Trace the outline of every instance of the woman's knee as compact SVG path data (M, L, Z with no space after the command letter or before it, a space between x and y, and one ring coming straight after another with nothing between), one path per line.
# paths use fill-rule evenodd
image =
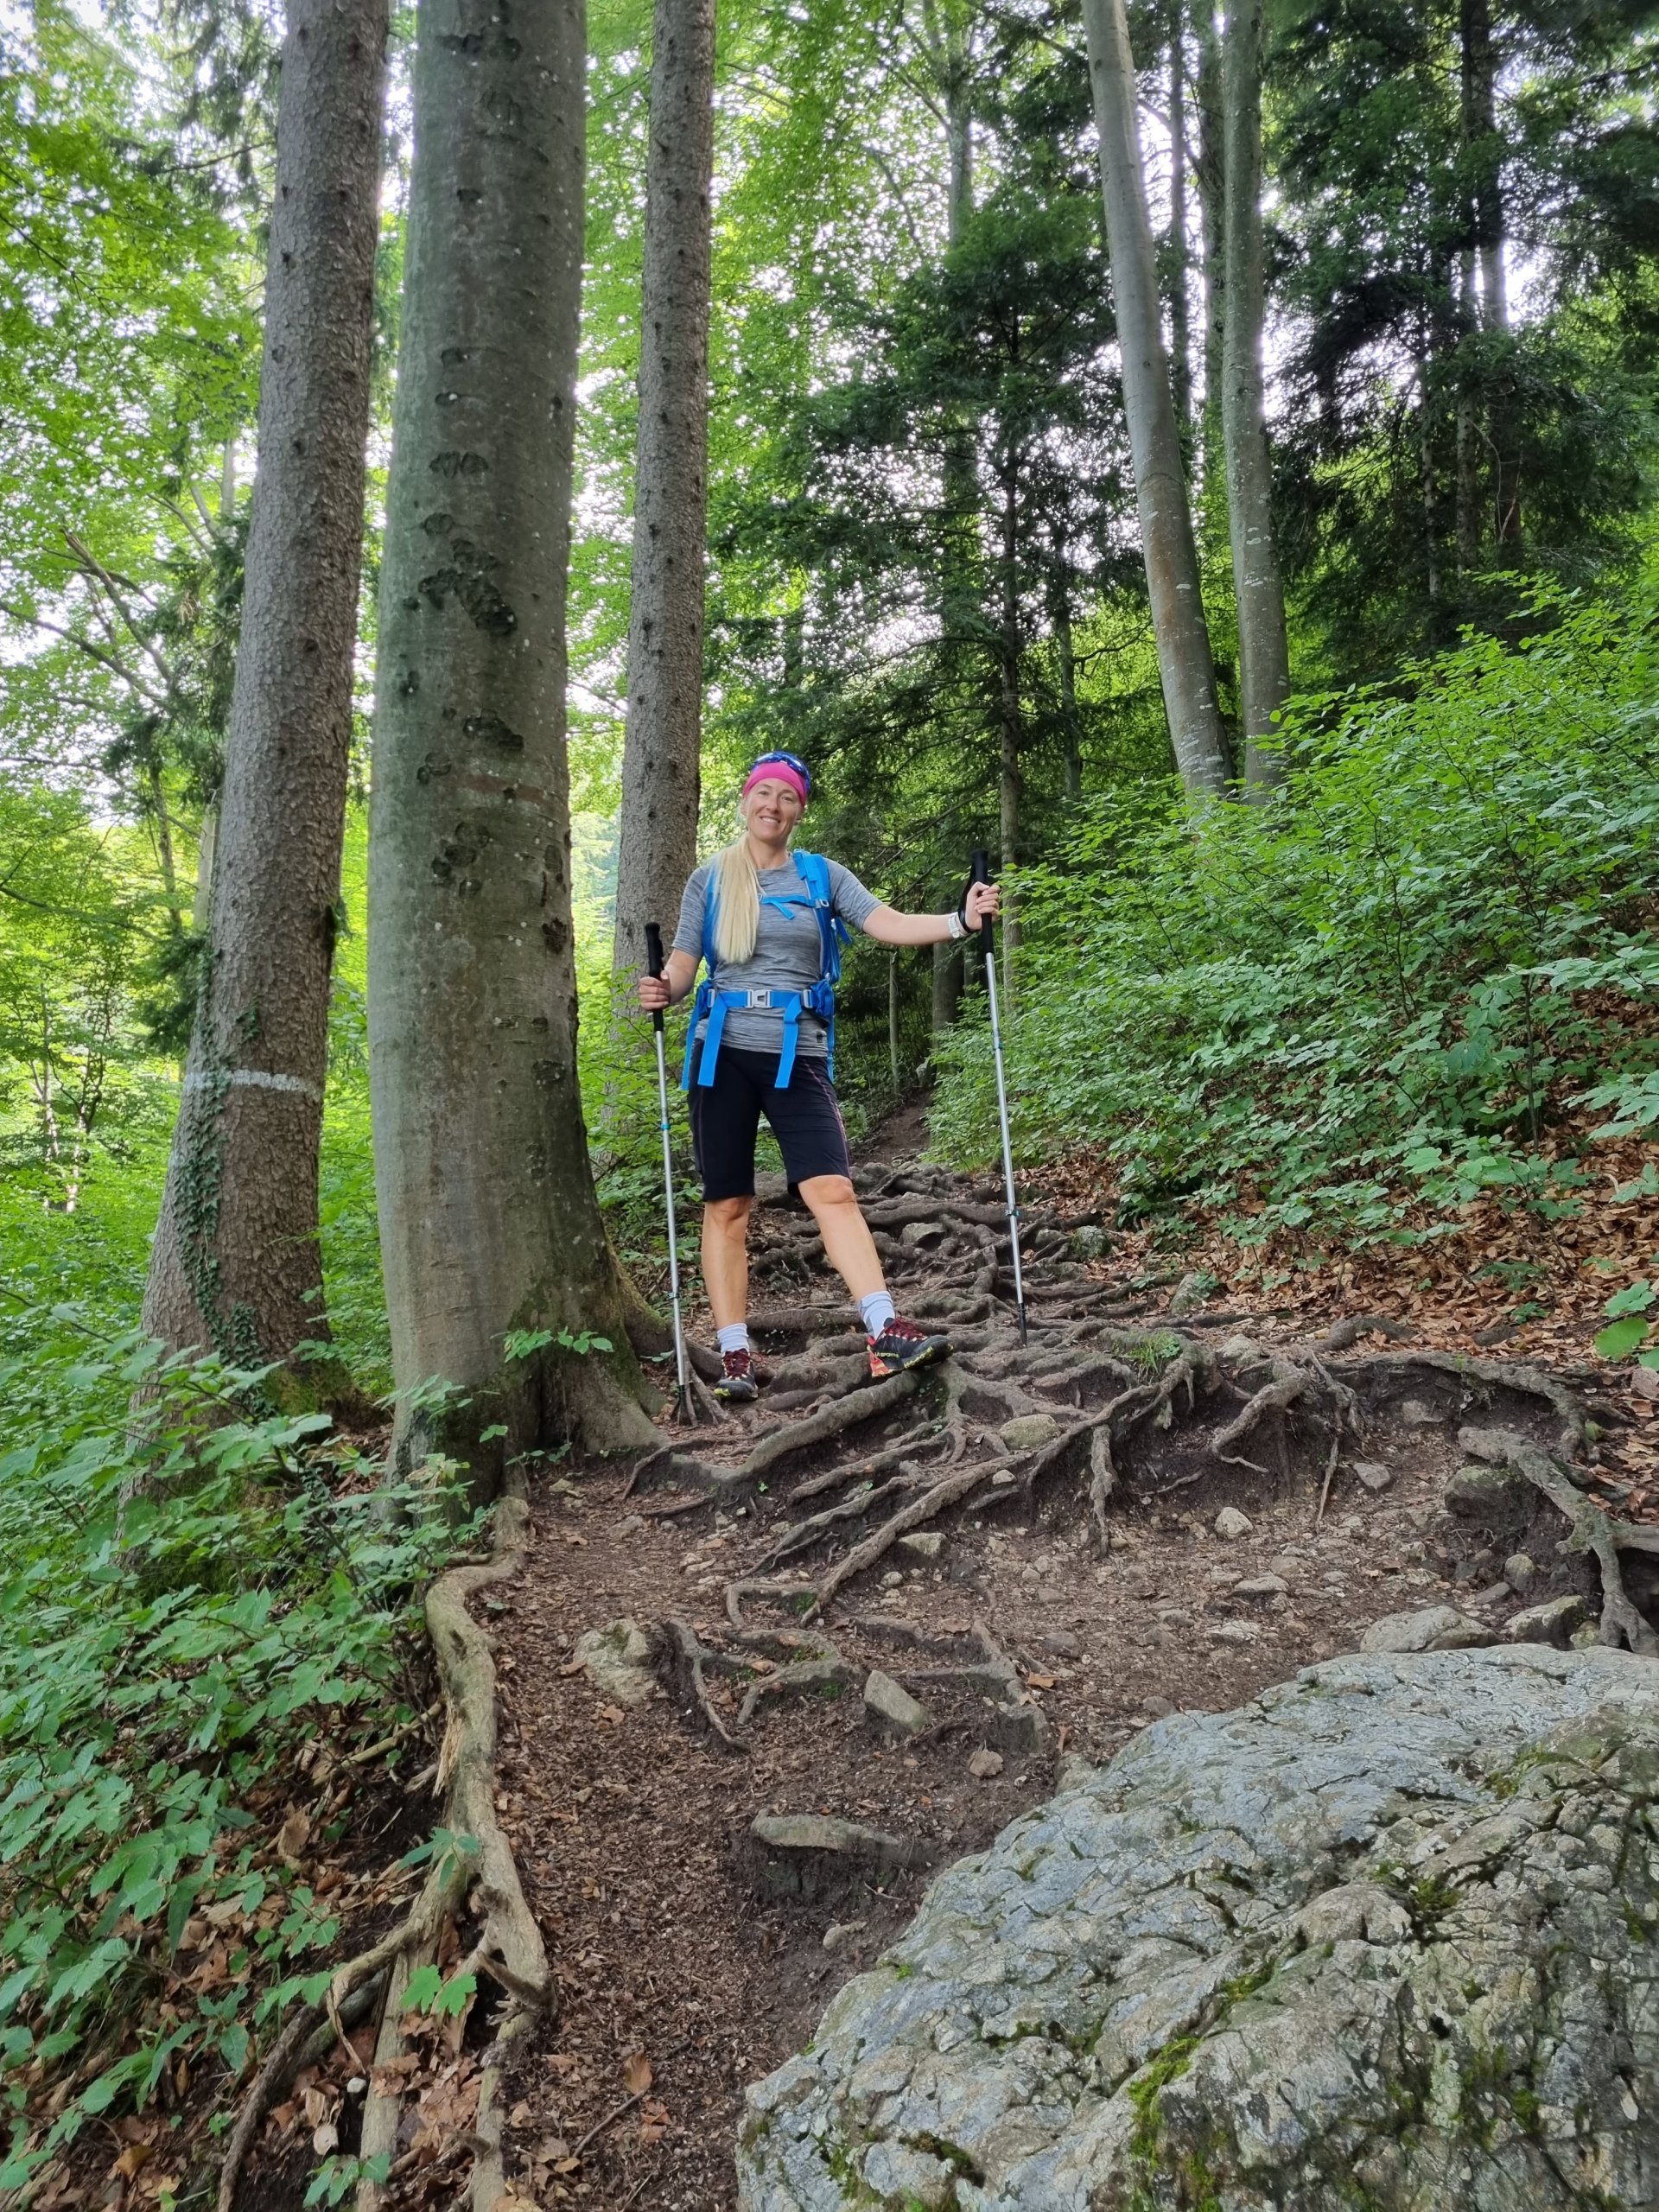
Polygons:
M753 1201L749 1196L706 1201L704 1210L704 1226L725 1236L741 1236L746 1231Z
M798 1185L799 1195L816 1217L821 1217L826 1212L839 1213L848 1210L856 1213L859 1208L853 1182L847 1177L831 1174L808 1179Z

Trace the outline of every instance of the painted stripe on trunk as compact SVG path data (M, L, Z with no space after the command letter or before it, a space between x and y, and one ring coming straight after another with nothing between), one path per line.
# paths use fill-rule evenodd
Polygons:
M221 1077L199 1072L191 1073L184 1078L185 1090L196 1090L212 1087L222 1080L230 1085L258 1088L300 1095L319 1104L323 1103L323 1095L320 1087L306 1080L291 1075L251 1069L237 1069Z

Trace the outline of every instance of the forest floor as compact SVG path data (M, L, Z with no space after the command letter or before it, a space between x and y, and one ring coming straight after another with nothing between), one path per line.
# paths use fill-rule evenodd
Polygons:
M836 1990L874 1961L912 1915L931 1864L974 1850L1052 1790L1068 1756L1103 1762L1155 1717L1183 1708L1224 1710L1359 1639L1379 1617L1452 1601L1497 1634L1518 1608L1572 1590L1597 1597L1594 1559L1558 1551L1561 1515L1537 1489L1503 1541L1444 1504L1463 1421L1502 1423L1515 1448L1575 1458L1574 1479L1611 1511L1641 1508L1642 1402L1578 1359L1544 1369L1434 1345L1433 1332L1325 1297L1316 1338L1300 1298L1277 1312L1222 1307L1133 1240L1100 1230L1088 1185L1058 1176L1027 1214L1031 1344L1018 1345L995 1185L915 1165L916 1128L901 1121L861 1162L858 1179L902 1308L949 1321L957 1357L901 1387L870 1384L806 1218L765 1185L754 1236L757 1314L775 1377L758 1404L718 1427L670 1431L654 1462L569 1469L538 1489L529 1570L493 1599L503 1717L497 1801L556 1973L556 2003L516 2066L509 2096L510 2168L532 2203L723 2212L734 2202L734 2137L744 2087L803 2044ZM898 1679L925 1709L884 1720L866 1699L871 1672ZM436 2150L408 2170L400 2203L448 2202ZM1500 1578L1511 1547L1537 1561L1525 1599ZM854 1823L856 1833L753 1826L783 1815ZM608 1652L578 1642L615 1624Z

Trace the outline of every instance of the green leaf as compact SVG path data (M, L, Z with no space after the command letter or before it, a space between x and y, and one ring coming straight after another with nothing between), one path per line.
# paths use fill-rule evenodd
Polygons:
M1595 1351L1605 1359L1619 1359L1624 1357L1643 1342L1649 1333L1649 1323L1642 1317L1633 1316L1615 1322L1598 1332L1594 1339Z
M1649 1313L1656 1302L1656 1292L1651 1285L1643 1281L1638 1281L1612 1294L1605 1303L1604 1311L1611 1319Z

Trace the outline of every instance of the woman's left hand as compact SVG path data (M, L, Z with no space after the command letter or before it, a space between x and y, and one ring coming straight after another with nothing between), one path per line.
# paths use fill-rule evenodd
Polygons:
M964 915L969 931L976 931L986 919L995 920L1000 912L1000 887L994 883L975 882L969 887L964 901Z

